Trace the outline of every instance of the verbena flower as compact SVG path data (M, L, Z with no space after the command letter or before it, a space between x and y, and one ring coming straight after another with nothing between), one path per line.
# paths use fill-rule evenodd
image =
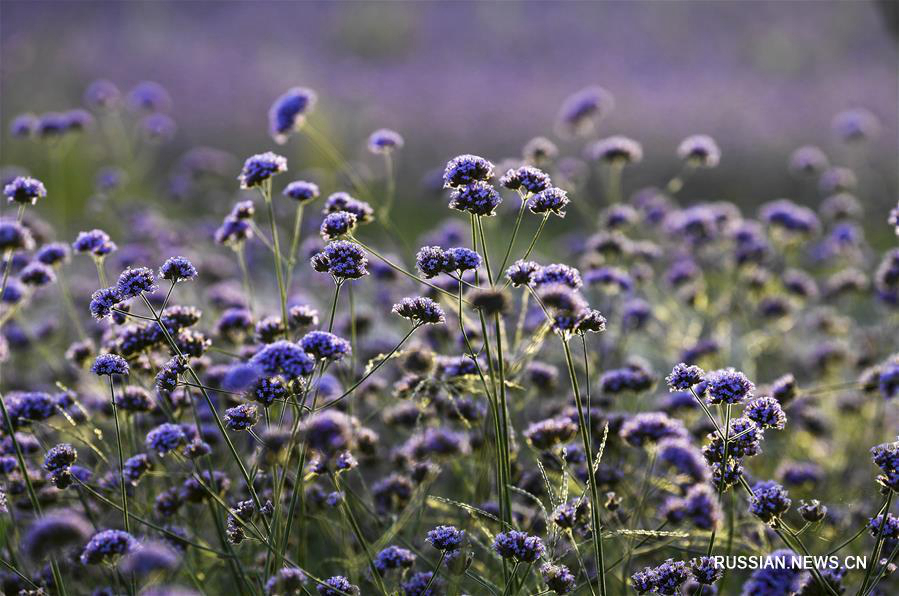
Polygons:
M277 143L281 144L285 143L290 134L301 129L306 117L312 110L317 100L317 96L313 90L301 87L293 87L285 92L274 101L268 113L270 134Z
M803 500L797 510L804 520L810 523L817 523L823 520L827 514L827 507L821 504L821 502L815 499L807 501Z
M669 438L659 442L657 448L657 460L675 469L678 474L688 477L693 483L708 482L710 472L701 451L687 440L679 438Z
M578 430L577 426L572 420L562 417L552 418L532 423L528 426L523 434L528 441L537 449L542 450L547 450L566 443L576 436Z
M151 293L159 289L153 271L145 267L129 268L119 276L116 286L118 293L122 300L126 300L138 296L143 293Z
M143 476L147 472L152 468L152 462L147 454L137 454L127 459L123 465L123 474L127 480L135 485Z
M658 442L667 438L686 438L687 432L681 421L670 417L661 412L648 412L635 415L623 424L619 433L622 439L630 445L637 447Z
M54 242L45 244L39 248L35 255L36 260L48 266L56 266L61 264L68 260L70 252L69 247L61 243Z
M416 297L414 298L405 298L393 306L392 312L411 321L416 325L431 324L441 324L445 322L445 314L442 308L430 298L422 297Z
M93 535L85 547L80 557L81 563L88 565L114 561L137 548L138 544L131 534L120 530L103 530Z
M77 450L71 444L65 443L61 443L49 449L46 454L44 460L44 468L49 471L55 471L71 467L77 459Z
M882 536L886 539L894 540L899 539L899 518L891 513L887 513L885 517L882 513L870 519L868 526L870 534L875 537Z
M678 147L677 152L678 157L692 167L698 167L711 168L715 167L719 164L721 155L719 147L713 138L707 135L700 134L691 136L684 139Z
M320 233L323 239L328 240L335 240L351 232L356 227L357 218L355 214L347 211L337 211L339 212L330 213L325 217L320 227Z
M347 212L351 213L356 217L357 223L362 224L370 222L374 220L374 209L366 202L355 198L345 192L335 192L327 197L323 210L324 214L343 212Z
M683 363L679 363L673 368L671 374L666 379L668 386L671 391L680 391L689 390L703 380L705 373L700 367Z
M39 262L31 262L19 273L19 278L26 286L35 287L42 287L55 282L56 276L52 268Z
M500 179L500 185L510 190L522 191L526 194L533 194L541 192L551 187L551 179L546 173L536 167L528 166L523 166L518 168L510 169Z
M32 522L22 537L20 544L20 548L28 558L35 561L42 560L53 553L60 553L70 548L83 545L89 538L93 530L91 524L82 515L71 509L62 509L50 512Z
M536 536L532 536L520 531L512 530L511 531L500 533L495 536L493 544L493 548L501 557L514 560L518 562L532 563L541 558L545 551L545 547L541 539Z
M187 258L180 256L171 257L160 267L159 274L161 278L175 282L188 281L197 277L198 273L195 267Z
M717 564L714 559L704 556L691 559L689 563L690 574L697 583L704 585L711 586L721 579L724 573L724 569Z
M352 242L344 240L338 240L327 245L324 250L314 256L311 261L313 268L319 272L326 272L339 280L358 279L368 274L367 266L368 260L363 249L358 245Z
M755 484L752 489L752 496L749 509L751 513L767 523L781 516L789 510L791 502L785 489L780 485L772 481L762 481Z
M403 137L395 131L388 129L378 129L369 135L367 147L370 152L376 154L388 154L403 147L404 143Z
M456 272L460 275L465 272L477 270L481 264L481 257L477 252L465 247L453 247L444 251L449 258L451 264L446 266L453 269L447 269L443 272Z
M783 429L786 423L786 416L779 402L772 397L759 397L752 400L746 404L744 411L745 416L757 423L761 428Z
M332 410L326 410L313 415L304 423L303 427L308 445L314 450L326 456L334 456L346 450L352 445L353 437L353 422L346 414Z
M283 192L284 196L291 198L302 204L308 203L313 201L320 196L320 191L318 186L311 182L297 180L290 183L286 186Z
M239 404L241 405L226 409L224 418L226 427L231 430L238 431L250 430L258 421L258 414L256 406L252 404Z
M894 492L899 492L899 441L896 442L880 444L872 448L871 451L873 461L884 473L879 479L884 485L890 487Z
M186 441L186 436L183 428L176 424L168 423L164 423L149 431L146 437L146 446L160 455L164 455L176 449Z
M670 595L674 595L679 593L681 585L690 578L690 573L686 563L682 561L676 561L672 559L668 559L655 568L653 572L654 580L654 588L659 594Z
M117 249L116 245L104 231L97 229L84 232L80 232L72 245L73 250L78 253L89 253L97 257L101 257L109 254L113 252Z
M123 573L140 577L146 576L155 573L172 571L178 568L182 561L180 553L167 543L162 541L151 540L142 543L139 548L134 549L122 558L118 566Z
M468 213L473 215L487 217L495 215L495 210L502 202L502 198L493 186L485 182L478 181L454 188L451 194L449 208Z
M862 108L854 108L838 113L834 118L832 124L833 130L842 141L851 143L874 139L880 133L880 124L878 119L873 113L866 109Z
M133 109L151 112L167 111L171 108L172 100L167 90L161 84L151 81L141 81L130 90L127 98L129 106Z
M486 182L493 178L494 174L494 165L489 161L481 157L468 154L455 157L447 163L443 176L444 184L444 188L456 188L473 184L479 182Z
M531 277L530 284L535 287L553 284L563 284L574 290L581 288L583 284L580 273L577 269L564 264L550 264L539 268Z
M283 567L275 574L268 579L265 585L265 592L266 596L275 596L301 594L305 591L304 586L308 580L307 576L301 569L294 567Z
M518 260L509 267L504 273L514 287L518 287L530 284L534 276L540 268L539 264L533 261Z
M350 343L347 341L331 333L322 331L311 331L304 336L300 341L301 348L308 354L319 360L325 360L338 361L351 352Z
M742 590L742 596L779 596L785 594L794 594L799 592L801 588L809 579L809 573L803 570L799 556L794 551L787 549L782 549L769 554L759 569L755 570L743 585Z
M17 203L21 205L35 205L39 199L46 197L47 192L45 186L41 181L31 177L25 176L19 176L4 186L3 193L10 203Z
M536 214L553 214L561 217L565 217L565 210L570 201L565 190L555 187L550 187L535 194L529 199L528 206L529 210Z
M743 373L732 369L724 369L710 372L704 377L709 404L735 404L752 397L755 386Z
M445 553L456 551L460 548L464 540L465 532L460 530L453 526L440 525L427 532L426 540L435 548Z
M544 563L540 568L540 572L544 583L557 594L563 595L574 591L577 584L575 577L565 565L555 565L551 563Z
M437 246L424 246L418 252L416 256L416 265L418 269L425 278L431 278L445 272L455 270L455 261L452 254Z
M596 141L588 146L586 150L587 157L595 161L600 161L611 164L624 165L637 163L642 160L643 154L641 145L635 141L629 138L621 136L613 136Z
M238 178L241 188L247 189L259 186L276 175L287 171L287 161L284 157L277 155L272 152L260 153L247 158Z
M91 371L97 375L120 375L124 376L129 374L129 366L126 360L119 355L106 353L99 355L92 366Z
M390 570L411 568L415 564L416 556L410 551L403 548L391 545L381 550L374 558L374 564L377 570L382 573Z
M282 374L289 379L304 377L312 374L315 368L315 362L305 350L296 344L285 340L281 340L266 345L250 359L250 364L258 367L265 373L272 376Z
M600 86L589 86L569 96L562 105L558 116L560 124L569 132L580 135L590 132L596 123L606 116L614 107L614 100L612 95Z

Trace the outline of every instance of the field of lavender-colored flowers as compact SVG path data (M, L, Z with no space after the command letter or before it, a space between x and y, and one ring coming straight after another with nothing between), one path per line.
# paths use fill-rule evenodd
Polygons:
M899 209L896 203L896 73L880 78L897 58L888 9L872 4L749 3L738 9L705 3L572 4L546 18L547 30L571 30L570 49L580 43L576 17L607 15L652 29L650 15L687 18L697 27L730 22L753 5L744 35L777 34L772 15L842 26L826 74L844 85L794 117L770 111L775 128L755 127L752 117L719 119L708 98L671 108L695 129L682 136L643 95L653 70L619 81L628 93L571 68L557 76L581 80L558 97L545 89L521 100L484 97L483 109L513 114L492 127L475 106L437 97L443 81L430 67L443 41L413 59L401 52L417 30L444 34L463 21L473 48L499 4L357 4L406 35L374 37L338 3L234 3L215 11L210 3L47 3L4 3L0 252L0 593L14 595L493 595L887 595L899 592ZM179 69L165 70L167 85L120 74L142 55L102 53L111 77L56 81L55 95L29 99L28 85L45 90L30 70L63 55L76 71L98 56L76 43L108 27L97 47L117 48L133 14L157 16L147 35L185 54L182 71L195 66L203 49L157 26L211 11L204 44L239 21L254 36L260 16L301 8L317 25L331 23L344 51L376 57L377 68L343 64L339 84L310 68L309 81L272 75L246 56L233 56L257 90L226 106L236 113L232 130L206 135L203 112ZM391 99L360 112L340 94L377 73L427 87L432 112ZM715 54L722 78L772 85L767 107L809 91L735 68L736 51ZM515 56L497 53L498 68L469 62L459 81L514 85ZM542 3L509 4L510 23L530 22ZM304 47L328 57L323 30L308 23ZM44 52L18 24L48 34ZM851 73L846 57L854 51L867 58ZM700 88L702 76L683 64L680 71ZM397 130L368 126L373 114ZM548 69L558 58L532 56Z

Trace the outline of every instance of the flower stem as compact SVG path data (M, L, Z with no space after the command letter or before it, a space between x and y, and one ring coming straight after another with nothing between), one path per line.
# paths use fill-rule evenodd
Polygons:
M593 536L594 552L600 592L600 596L606 596L605 570L602 535L602 528L599 509L598 489L595 476L592 449L590 442L590 434L581 397L575 369L567 338L561 337L570 379L578 413L578 421L587 460L587 467L588 483L591 496L591 527Z
M124 461L118 411L118 406L116 402L113 377L109 375L109 382L115 426L117 450L119 462L120 482L120 486L122 501L122 510L124 518L124 527L125 531L130 533L130 522L128 510L127 494L126 483L124 473Z

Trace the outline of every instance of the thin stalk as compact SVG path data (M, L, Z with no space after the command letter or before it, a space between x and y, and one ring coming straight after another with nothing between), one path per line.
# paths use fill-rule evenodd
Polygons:
M262 194L268 210L270 222L274 255L274 263L279 291L282 319L282 325L284 329L284 338L289 340L287 306L287 288L285 287L281 263L281 253L272 197L271 179L268 179L262 187Z
M400 266L396 264L378 252L362 242L352 235L350 238L366 251L370 253L377 258L396 271L420 283L425 285L438 292L443 294L450 298L455 299L456 296L452 293L423 279Z
M866 593L866 589L873 570L877 565L878 560L883 543L884 537L884 531L887 524L886 516L889 512L893 496L893 491L889 490L883 515L873 551L872 550L871 564L867 566L866 572L858 594L861 595Z
M389 592L384 584L380 573L374 563L373 555L366 539L350 507L346 498L341 498L340 502L353 532L357 540L368 558L369 564L373 579L378 589L384 596L388 596ZM336 490L340 494L340 485L336 474L331 476Z
M561 337L570 379L578 413L578 420L587 461L588 483L591 496L591 527L593 535L594 551L600 591L600 596L606 596L606 584L601 521L599 513L600 500L594 470L594 462L588 427L571 352L567 338Z
M501 276L505 269L519 231L527 204L526 200L521 196L521 204L513 230L513 232L508 245L501 265L497 272L497 276ZM498 282L498 278L493 280L494 285Z
M246 259L246 242L240 242L234 250L236 254L241 272L244 287L244 291L247 297L248 307L252 316L254 309L254 301L251 281Z
M515 582L517 571L520 565L520 561L516 561L513 567L509 578L506 583L503 593L503 596L507 596L511 594L511 590Z
M297 254L301 232L305 203L299 202L297 206L294 223L293 233L291 243L290 252L288 257L287 281L286 285L288 289L291 287L291 282L294 268L297 261Z
M417 325L412 328L396 346L368 372L362 376L359 380L341 395L328 401L317 408L313 411L321 411L341 401L352 394L355 390L380 368L384 364L401 348L419 326Z
M130 533L130 522L128 510L126 483L124 473L124 461L118 411L118 407L116 403L113 378L109 375L109 383L115 424L116 440L119 463L120 481L120 486L122 501L122 507L124 526L125 531Z

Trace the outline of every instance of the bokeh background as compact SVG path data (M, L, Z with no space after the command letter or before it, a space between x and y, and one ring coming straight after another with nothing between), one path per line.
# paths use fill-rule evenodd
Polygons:
M174 139L153 151L156 164L142 177L133 177L129 193L140 201L168 202L167 173L190 147L205 145L224 149L238 158L275 147L266 131L266 112L273 99L291 85L315 88L320 99L313 119L347 157L377 175L381 160L365 152L365 137L377 127L390 127L404 134L406 147L398 158L400 203L414 208L426 199L422 178L457 153L472 152L495 159L519 155L522 144L537 134L551 136L559 106L566 96L590 84L600 84L615 95L616 107L597 134L626 134L644 143L645 161L626 173L626 189L662 183L678 170L674 149L684 136L702 131L717 138L724 155L721 167L690 181L689 194L698 199L728 199L747 207L798 191L785 166L791 150L808 142L824 147L834 161L859 168L861 199L877 213L884 212L897 197L897 108L899 101L896 1L651 2L81 2L3 1L0 5L2 41L2 163L22 165L38 175L63 177L68 207L59 219L70 233L93 216L85 209L96 172L110 156L92 154L89 146L67 150L54 174L43 149L10 137L5 124L18 113L68 109L80 105L88 82L107 77L125 90L142 80L156 80L170 91L177 128ZM883 133L861 153L849 154L835 139L830 126L833 114L850 107L866 107L880 118ZM286 151L293 173L332 167L309 145L297 140ZM425 226L433 210L414 209L396 216ZM584 142L560 141L564 152L578 155ZM216 200L214 195L191 196L192 207Z

